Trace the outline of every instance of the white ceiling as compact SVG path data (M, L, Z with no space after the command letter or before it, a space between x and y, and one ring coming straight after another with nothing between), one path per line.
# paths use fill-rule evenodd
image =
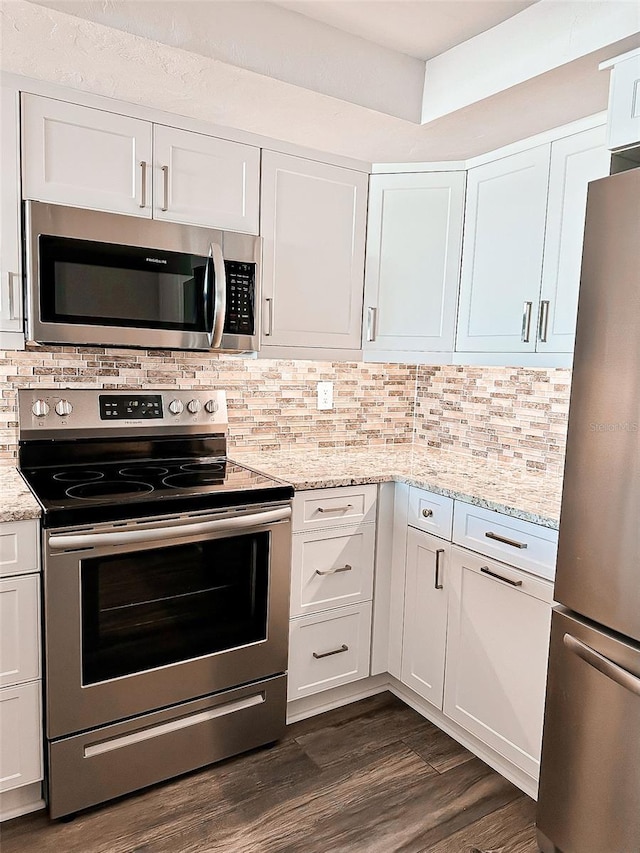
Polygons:
M497 25L535 3L538 0L270 0L278 5L384 47L425 61Z

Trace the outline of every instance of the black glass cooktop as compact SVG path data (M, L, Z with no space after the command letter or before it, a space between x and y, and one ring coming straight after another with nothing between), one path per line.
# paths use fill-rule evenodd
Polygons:
M31 467L22 467L21 472L44 509L44 527L52 527L151 516L160 514L290 499L294 490L287 484L226 459L216 458L195 459L187 458L115 461L102 464L97 463Z

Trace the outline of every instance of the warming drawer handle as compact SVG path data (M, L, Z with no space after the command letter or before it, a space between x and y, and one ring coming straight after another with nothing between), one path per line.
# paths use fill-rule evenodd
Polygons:
M588 664L619 685L640 697L640 678L612 661L589 646L568 633L564 633L563 642L565 646Z
M49 537L49 547L56 550L89 548L104 545L124 545L198 535L213 532L232 532L289 519L291 515L291 508L287 506L276 509L232 518L217 519L205 522L198 522L159 528L136 530L124 530L101 533L71 534L57 534Z

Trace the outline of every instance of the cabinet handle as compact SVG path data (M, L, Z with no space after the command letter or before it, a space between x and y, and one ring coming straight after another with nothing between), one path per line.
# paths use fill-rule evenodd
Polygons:
M529 545L526 543L522 543L502 536L493 532L486 532L485 537L519 549L526 549Z
M273 308L273 299L270 297L266 297L265 302L267 310L267 315L268 321L265 326L264 336L272 336Z
M141 173L141 200L139 206L141 208L146 208L147 184L147 161L140 161Z
M169 183L169 167L165 165L161 167L163 174L163 205L161 209L165 213L168 209Z
M440 563L441 555L445 553L445 549L437 549L435 553L435 570L434 587L437 591L443 589L443 585L440 581Z
M422 510L422 516L425 518L429 518L433 516L433 510L428 508L426 508Z
M324 570L320 570L316 569L314 573L320 576L332 575L338 573L350 571L352 570L352 565L346 564L341 567Z
M8 299L8 319L13 320L19 320L21 315L20 308L21 297L20 290L20 280L17 273L7 272Z
M525 300L523 309L522 330L521 336L522 342L528 343L530 340L530 333L532 309L533 302Z
M370 306L367 310L368 314L367 321L367 341L372 342L376 340L377 330L377 307Z
M538 337L540 342L547 342L548 327L550 300L542 300L540 304L539 322L538 331Z
M522 580L515 581L509 578L505 577L490 570L487 566L484 566L479 570L483 573L507 583L515 587L519 587L522 586Z
M313 656L315 659L319 659L323 658L348 651L348 647L346 644L342 644L340 648L327 652L323 653L319 653L313 652Z
M321 513L332 512L345 512L352 508L353 505L348 504L344 506L332 507L325 508L321 507L317 507L317 512Z

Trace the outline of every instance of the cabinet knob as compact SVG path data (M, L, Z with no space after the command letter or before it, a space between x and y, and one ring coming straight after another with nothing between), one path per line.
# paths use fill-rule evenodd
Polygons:
M422 510L422 515L424 518L428 518L433 516L433 510L431 509L426 508Z
M194 414L198 413L201 409L201 402L195 398L187 403L187 408L190 413Z

